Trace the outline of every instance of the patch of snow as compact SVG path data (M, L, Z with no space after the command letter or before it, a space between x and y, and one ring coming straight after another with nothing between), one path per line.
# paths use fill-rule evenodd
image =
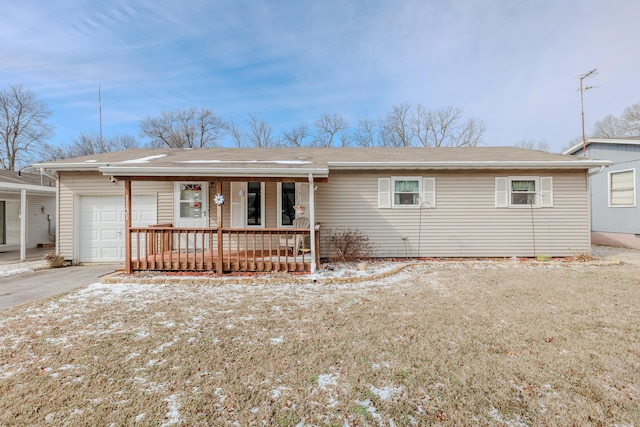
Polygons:
M271 338L270 340L271 344L277 345L282 343L284 339L283 340L283 336L281 336L279 337Z
M292 165L296 165L311 164L311 161L293 160L230 160L212 159L210 160L189 160L181 161L178 163L193 164L217 164L234 163L257 164L271 164Z
M166 415L168 419L165 423L162 424L163 427L166 426L176 425L180 423L180 414L179 410L181 405L178 401L178 398L176 394L174 394L164 399L168 405L168 411Z
M506 420L504 417L497 408L493 407L492 408L488 414L491 418L508 426L525 427L527 426L527 424L519 420Z
M392 387L386 386L381 389L375 388L377 387L372 386L370 389L371 392L377 396L383 401L388 399L394 395L399 394L403 391L401 387Z
M8 264L0 265L0 277L6 277L18 274L21 274L33 271L35 270L47 268L48 264L46 260L39 260L37 261L23 262Z
M381 416L377 413L377 411L375 407L370 399L367 399L363 401L356 401L356 404L366 409L370 416L374 419L381 420Z
M271 393L271 398L274 400L278 399L282 394L283 392L287 390L287 387L281 386L277 388L272 390Z
M319 388L323 390L327 390L329 388L328 387L337 385L337 376L329 374L320 374L317 380Z
M146 416L146 414L144 413L140 413L142 414L137 415L134 420L135 423L141 422Z
M166 154L160 154L156 155L148 156L136 159L126 160L119 163L128 164L133 164L148 163L152 160L153 160L161 158L166 157Z

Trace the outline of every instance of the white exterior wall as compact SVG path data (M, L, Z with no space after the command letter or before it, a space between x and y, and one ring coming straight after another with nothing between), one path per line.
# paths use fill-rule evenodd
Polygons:
M321 223L321 234L325 236L335 227L357 227L367 234L376 247L375 257L503 257L518 256L529 257L537 255L567 256L590 252L589 217L587 190L587 177L585 171L565 172L541 171L451 171L429 172L391 171L387 173L331 173L328 182L319 185L316 194L316 221ZM430 209L406 208L378 209L378 177L407 176L435 177L437 208ZM554 206L549 208L533 208L527 207L495 208L495 176L553 176ZM321 238L321 257L331 256L330 249Z
M56 217L55 212L55 193L49 196L41 195L27 195L27 248L31 248L35 247L39 244L53 243L55 239ZM49 239L49 230L48 215L51 222L51 239ZM43 214L42 210L43 206L45 210Z
M60 205L59 238L59 253L67 259L78 259L78 255L74 253L74 236L77 231L74 227L74 216L77 212L79 200L79 196L86 195L124 195L124 186L122 182L112 183L109 178L99 173L75 172L61 172L59 178L59 201ZM173 222L173 183L169 181L149 182L132 182L132 195L147 195L156 194L158 206L158 223Z

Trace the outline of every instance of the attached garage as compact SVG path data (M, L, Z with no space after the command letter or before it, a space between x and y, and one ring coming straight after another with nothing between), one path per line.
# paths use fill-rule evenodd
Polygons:
M79 197L79 237L78 244L79 262L123 262L125 258L125 230L124 195L85 195ZM157 195L138 195L132 197L132 226L145 226L157 223Z

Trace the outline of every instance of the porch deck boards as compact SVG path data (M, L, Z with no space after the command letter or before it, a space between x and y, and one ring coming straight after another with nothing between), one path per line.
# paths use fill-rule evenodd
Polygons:
M281 251L264 249L266 250L252 250L224 251L222 259L223 272L239 272L243 271L266 272L270 271L277 272L300 272L311 271L311 255L303 253L297 256ZM197 271L207 271L216 272L219 260L218 253L216 249L199 249L195 251L164 251L159 253L143 255L132 259L132 270Z

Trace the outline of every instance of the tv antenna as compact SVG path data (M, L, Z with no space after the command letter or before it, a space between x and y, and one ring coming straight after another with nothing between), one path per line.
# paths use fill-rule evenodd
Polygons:
M593 75L598 74L596 69L592 70L579 76L580 84L579 90L580 92L581 108L582 132L583 156L586 156L586 145L585 128L584 111L583 92L587 90L594 89L600 86L592 86L594 85L583 87L583 80Z

